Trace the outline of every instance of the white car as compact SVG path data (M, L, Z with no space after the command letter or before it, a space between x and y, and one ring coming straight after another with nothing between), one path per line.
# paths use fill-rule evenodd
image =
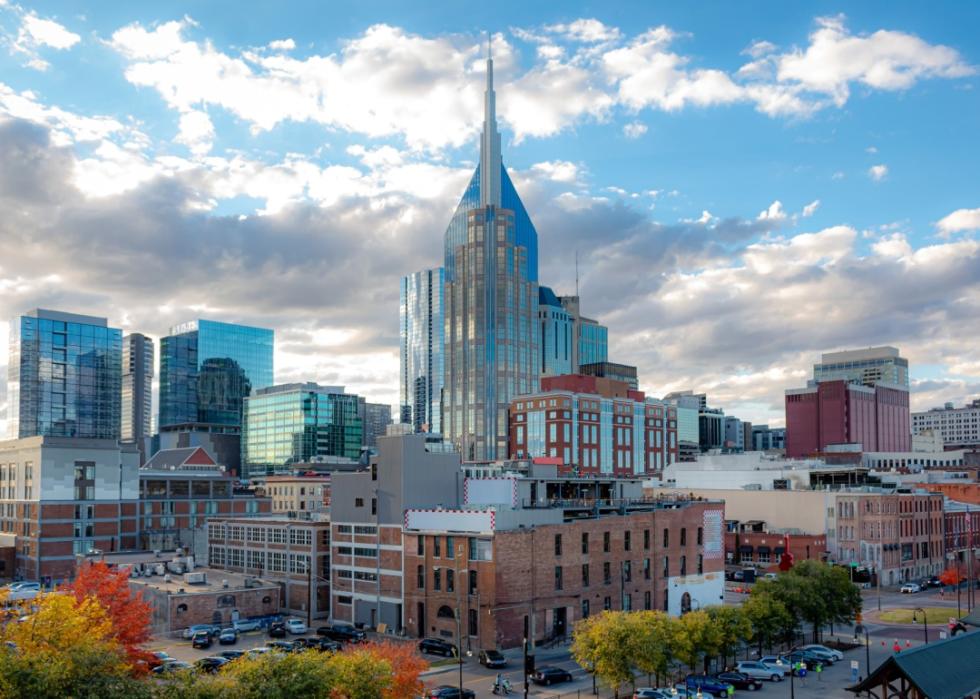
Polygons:
M7 586L9 592L6 598L10 601L34 599L41 591L41 585L37 582L32 582L23 581L13 583Z
M909 582L911 583L906 583L901 586L900 591L902 593L917 593L921 592L921 587L917 583L913 583Z
M289 633L298 635L307 633L308 629L307 625L301 619L288 619L285 623L286 628Z
M833 657L835 662L844 660L844 653L838 650L829 648L823 645L817 644L802 645L802 650L813 650L828 654Z
M780 681L785 677L786 668L781 666L770 665L761 661L739 661L736 666L736 670L755 679L766 680L774 682Z

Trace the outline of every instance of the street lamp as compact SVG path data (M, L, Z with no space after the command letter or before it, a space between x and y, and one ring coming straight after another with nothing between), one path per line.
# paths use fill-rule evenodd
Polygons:
M922 620L924 628L924 642L928 645L928 631L927 616L925 610L920 607L916 607L914 611L913 616L913 621L917 621L916 617L916 613L921 612L922 614Z
M791 693L791 699L795 699L794 666L791 660L789 667L790 681ZM776 666L782 667L783 663L781 659L777 658Z
M866 657L866 677L870 677L870 644L868 627L859 623L855 628L855 641L858 637L858 634L863 632L865 637ZM868 696L871 697L870 688L868 691Z

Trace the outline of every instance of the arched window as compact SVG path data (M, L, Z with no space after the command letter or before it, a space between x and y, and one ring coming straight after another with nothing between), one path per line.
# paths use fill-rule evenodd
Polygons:
M437 618L443 618L454 619L455 615L452 609L448 605L440 606L437 612Z
M182 603L177 606L177 612L180 613L186 612L188 610L188 606Z
M691 611L691 597L689 593L685 592L681 598L681 615Z

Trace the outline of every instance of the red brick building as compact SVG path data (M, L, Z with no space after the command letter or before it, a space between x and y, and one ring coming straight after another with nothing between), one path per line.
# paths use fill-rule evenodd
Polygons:
M601 377L580 375L565 375L541 378L541 392L512 399L509 414L509 454L514 459L548 457L561 459L560 473L631 476L655 473L677 460L678 451L676 407L646 397L642 391L631 389L627 383Z
M959 502L947 502L944 514L945 522L945 535L946 567L952 566L958 569L963 577L969 576L971 550L973 556L972 569L974 578L980 577L980 558L977 554L980 549L980 507Z
M826 450L828 445L860 443L864 452L906 452L911 450L909 395L907 389L880 384L871 387L835 380L822 382L808 388L787 390L785 398L786 428L786 457L802 457Z
M791 533L766 530L764 522L730 522L725 537L726 561L734 565L754 567L765 572L773 572L778 570L784 553L790 553L794 564L804 560L825 561L828 554L826 534Z

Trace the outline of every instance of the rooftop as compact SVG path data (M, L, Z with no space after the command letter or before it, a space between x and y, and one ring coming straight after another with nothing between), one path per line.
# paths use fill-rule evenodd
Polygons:
M224 590L235 591L258 588L278 588L276 583L265 581L252 575L246 575L222 570L201 567L193 569L192 574L203 573L205 577L205 583L190 583L185 581L184 576L176 574L169 574L169 582L165 576L157 575L152 577L130 578L130 584L161 591L170 594L210 594Z

